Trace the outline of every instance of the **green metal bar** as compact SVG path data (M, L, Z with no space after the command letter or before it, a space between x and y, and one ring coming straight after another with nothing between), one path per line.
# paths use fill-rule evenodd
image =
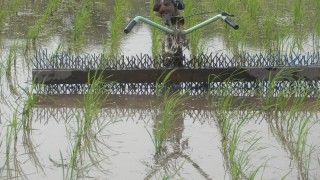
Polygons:
M165 32L170 34L174 34L174 31L166 27L159 24L148 19L141 16L138 16L133 19L138 22L140 21L148 24Z
M182 30L182 34L188 34L193 32L209 24L218 20L225 20L226 18L226 16L222 16L220 13L219 15L217 15L197 25L186 30Z
M188 28L190 29L180 31L181 34L188 34L193 32L218 20L225 20L227 17L220 14L219 14L199 24L194 26L195 27ZM143 22L161 30L165 32L170 34L174 34L175 32L175 31L159 24L155 22L141 16L138 16L134 18L134 21L139 22Z

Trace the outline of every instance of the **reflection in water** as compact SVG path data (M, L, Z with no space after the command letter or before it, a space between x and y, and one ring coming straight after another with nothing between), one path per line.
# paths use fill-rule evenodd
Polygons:
M155 155L154 158L154 165L150 165L146 164L146 165L150 170L144 179L160 178L165 179L174 179L177 175L180 178L182 178L179 172L181 168L184 168L187 163L191 164L195 170L201 174L204 179L211 179L209 175L202 169L200 165L191 158L186 151L189 147L188 139L183 136L185 118L181 113L174 121L172 125L172 129L166 134L166 140L165 147L161 150L161 154ZM156 131L158 127L158 124L162 122L161 116L157 115L155 119L153 130Z
M259 162L260 167L256 161L253 167L258 169L251 170L250 159L262 150L271 148L262 146L259 142L262 138L263 133L249 129L248 133L244 130L253 119L261 119L259 125L264 119L268 127L268 131L270 130L278 144L290 155L289 161L290 170L284 174L284 177L290 176L302 179L308 179L313 176L316 177L319 166L315 161L319 152L317 138L317 134L319 110L319 103L317 99L313 99L313 101L308 101L305 97L297 98L286 98L286 105L281 104L279 97L268 102L268 106L257 107L253 107L252 104L248 104L244 101L237 103L239 107L232 107L234 110L229 110L234 99L229 96L219 100L217 110L218 120L217 125L222 135L222 148L226 158L226 165L232 177L233 173L240 170L241 175L240 176L249 178L261 174L261 171L265 171L267 162L276 157L276 153L269 159L265 157L261 160L266 162ZM240 161L239 167L234 168L239 162L236 161ZM240 152L236 153L239 147ZM292 168L293 164L297 168ZM241 170L247 171L242 173ZM248 166L250 168L242 168ZM243 111L244 108L248 110Z
M211 179L215 177L229 177L231 166L225 163L232 162L229 155L225 156L225 152L230 152L224 147L231 143L221 140L219 132L222 138L224 133L219 125L211 127L208 120L212 119L221 126L221 115L215 113L221 106L209 106L207 98L199 98L191 97L181 107L182 113L177 116L176 121L172 124L172 128L167 134L161 156L154 156L154 149L152 149L152 143L145 129L147 127L153 135L153 131L162 120L161 115L163 111L159 106L163 101L151 96L109 96L109 102L103 105L97 117L91 125L87 126L83 118L85 113L82 101L84 96L48 96L38 99L36 107L32 109L30 119L21 125L25 130L20 132L24 146L24 152L28 152L27 157L21 158L19 150L19 135L14 149L15 131L9 129L13 127L8 125L7 133L12 132L11 151L9 150L7 165L11 169L20 169L19 173L29 174L37 168L37 173L31 177L38 177L43 173L56 175L62 172L64 177L87 178L108 177L116 179L122 177L116 173L126 172L130 173L133 168L137 178L141 179L168 178L187 178L192 172L192 177L197 177L201 179ZM245 130L259 129L263 120L276 119L273 115L264 112L252 111L254 101L257 108L263 107L263 101L255 99L247 101L245 107L243 99L234 98L234 104L226 109L224 114L231 118L229 122L238 125L241 119L247 117L249 122L241 126L241 139L250 139ZM280 136L286 143L280 144L278 148L284 147L288 149L297 149L297 138L288 134ZM295 119L318 119L319 113L313 113L311 109L297 111L298 116L291 116ZM272 163L262 169L269 173L268 167L278 167L277 174L282 174L290 163L290 159L285 159L283 163L288 163L282 166ZM276 131L283 133L289 126L285 124L281 125L274 122L270 123L271 133ZM273 157L273 150L264 150L258 150L264 160ZM269 136L266 129L266 135L259 131L259 141ZM26 168L24 164L24 158L28 159L32 169ZM56 142L62 145L55 144L53 150L48 149L48 143ZM205 144L201 141L218 135L217 141L207 140ZM122 165L128 163L127 155L132 161L135 167ZM319 164L316 156L316 163L312 158L310 167L316 169L315 163ZM267 143L276 146L278 140L267 140ZM294 157L296 150L288 151L291 157L298 164ZM239 141L238 150L244 150L243 145L243 141ZM296 177L294 169L287 177ZM45 135L45 131L52 131L52 134ZM288 117L290 113L279 116L280 117ZM221 148L222 151L216 150L212 147ZM306 156L310 148L305 148ZM42 137L52 141L45 142ZM279 123L288 121L279 119ZM207 129L201 136L202 129ZM307 164L302 164L303 171ZM39 136L37 136L40 128L42 129ZM249 157L255 160L250 152ZM221 162L217 160L217 156L221 158ZM200 147L195 147L197 141ZM295 127L299 127L298 120ZM318 148L313 150L318 153ZM253 113L253 117L247 115ZM255 122L249 121L255 118ZM6 147L3 143L1 148ZM223 157L225 159L223 168ZM15 171L11 171L13 176ZM40 146L37 142L41 142Z
M41 171L41 173L45 174L44 166L41 162L40 157L39 159L37 147L34 143L34 139L32 133L33 129L32 124L32 119L28 118L27 120L26 118L25 126L22 130L23 132L22 139L23 145L25 152L29 157L29 159L33 164L37 171Z
M224 97L219 98L221 99L215 101L213 108L216 111L213 111L217 117L216 121L216 125L219 130L221 134L221 141L222 153L224 157L226 169L229 173L231 179L254 179L256 175L261 170L263 166L261 162L257 162L254 166L251 166L252 156L253 158L260 148L258 142L261 138L254 130L246 131L244 129L255 116L256 112L254 108L246 110L242 110L242 108L246 109L246 102L244 98L238 103L238 107L232 107L233 101L234 100L232 95Z
M161 156L154 156L154 162L147 163L149 173L144 177L148 179L160 176L178 174L179 169L183 167L185 163L189 164L206 179L210 179L208 173L205 172L197 162L192 159L185 150L188 149L188 138L184 137L184 126L185 116L192 117L194 121L199 121L200 124L204 124L208 117L208 111L198 108L203 105L203 100L194 99L185 105L180 107L182 111L178 113L174 122L166 135L165 146L161 151ZM146 125L152 123L154 127L153 130L162 121L162 109L152 104L157 104L158 101L156 97L150 98L150 96L145 96L144 98L137 96L127 96L121 97L111 97L110 98L110 103L106 103L98 117L114 118L123 116L125 121L139 122ZM52 99L48 97L39 102L37 106L33 111L33 116L35 120L49 125L54 122L47 120L54 120L57 122L63 122L67 119L78 114L84 113L81 107L81 102L77 100L71 101L69 96L68 100L56 96L57 100ZM76 127L67 125L70 133L76 134ZM154 123L148 120L149 116L154 117ZM56 165L60 164L61 168L64 166L60 163L55 163ZM50 161L56 162L60 162L55 159ZM75 96L75 98L80 100L79 96ZM77 139L72 139L71 142L75 141ZM62 103L62 99L66 102ZM103 125L99 125L99 127L103 127ZM69 125L72 121L70 119ZM93 143L96 141L92 139ZM52 105L51 102L55 102ZM106 144L101 146L107 146ZM115 100L119 98L118 101ZM72 136L71 134L67 136Z
M317 150L315 142L313 142L312 137L310 133L311 128L317 123L317 119L315 117L316 112L310 112L303 114L293 111L285 112L269 112L267 121L269 125L270 130L277 140L288 153L293 161L298 171L298 175L299 179L309 179L312 175L315 168L316 170L318 165L312 164L312 159L316 159L315 155L318 150Z
M147 134L139 134L151 120L158 121L153 116L161 111L156 109L121 106L105 106L92 125L85 127L85 122L82 118L85 112L82 106L39 106L31 110L34 116L22 117L23 106L19 106L21 101L28 94L12 95L7 87L14 91L17 86L29 86L24 84L28 79L30 61L36 49L47 48L51 52L70 43L75 29L76 16L83 5L76 0L64 0L44 23L41 29L37 40L33 42L31 49L27 47L18 47L18 51L28 53L16 59L17 67L13 61L6 61L10 51L13 47L11 42L16 39L18 44L25 44L27 32L43 17L49 2L55 1L23 1L1 0L0 5L0 36L1 52L0 56L2 69L0 73L1 77L0 128L0 156L1 162L0 179L60 179L72 171L76 177L89 178L112 177L106 169L121 175L127 173L140 179L144 178L147 170L151 177L160 176L163 171L180 174L182 178L193 178L197 172L201 174L198 179L209 179L215 177L222 179L225 169L215 173L224 164L215 158L221 154L214 147L220 143L211 139L204 142L208 135L220 137L216 127L212 127L207 123L209 118L216 120L216 115L211 115L207 107L198 108L192 103L183 113L175 126L180 128L170 134L167 150L162 157L150 157L147 161L151 168L140 167L140 161L153 152L147 144L149 140ZM241 26L238 32L228 30L223 23L219 23L205 31L202 38L205 38L214 33L209 43L213 45L208 51L236 52L244 50L257 51L265 51L274 50L287 53L292 51L297 52L319 51L319 24L319 9L320 5L319 0L290 2L274 1L257 2L250 6L250 1L232 1L228 2L203 0L201 4L210 9L213 5L213 11L226 8L236 15L237 21ZM278 153L282 147L289 153L280 154L286 158L288 154L294 163L296 168L292 168L290 162L282 166L277 165L282 162L276 157L276 161L270 164L265 168L276 166L273 170L263 174L271 179L281 179L284 170L292 172L287 178L296 179L298 174L300 179L320 177L317 170L320 164L319 149L319 113L313 114L306 105L303 110L297 110L297 115L288 110L284 113L261 113L253 118L259 119L260 123L268 122L266 133L270 128L275 138L265 135L268 147L276 147ZM103 53L104 46L102 36L109 36L112 17L114 13L114 0L96 0L90 5L91 19L85 22L92 22L91 26L85 28L81 50L92 53ZM149 26L139 24L128 40L123 42L124 55L132 55L143 53L149 53L151 42ZM137 15L148 16L150 12L150 6L145 4L146 0L135 0L135 3L129 2L133 11L127 11L125 16L128 20ZM108 139L117 136L107 131L111 129L118 133L122 132L127 133L134 128L132 135L137 135L134 140L124 138L115 143ZM120 116L124 123L109 125L110 119L116 119ZM117 146L126 147L125 152L110 153ZM135 172L131 171L133 167L123 168L123 164L133 163L137 167ZM4 72L7 68L11 68L11 78L6 79ZM135 156L137 161L128 162L127 158L121 159L121 157ZM249 127L245 126L241 128L262 128L258 122ZM121 156L119 162L107 160L116 156ZM246 109L237 110L240 116L246 114ZM129 152L137 146L142 146L137 148L140 152ZM194 169L198 170L190 176L191 172L182 172ZM274 151L266 151L267 155L274 155ZM143 139L140 144L136 144L136 139ZM308 16L302 16L302 12L308 12ZM299 2L302 6L294 6ZM120 98L114 103L118 105ZM308 156L312 151L312 159ZM293 129L288 134L287 129ZM208 159L208 164L202 159ZM307 174L308 167L311 172ZM148 103L144 100L141 104ZM73 165L73 170L68 169ZM84 134L85 128L88 134ZM287 157L284 161L290 161ZM300 161L307 158L305 162ZM295 173L295 169L300 172ZM133 123L138 121L142 123ZM26 62L27 66L22 63Z

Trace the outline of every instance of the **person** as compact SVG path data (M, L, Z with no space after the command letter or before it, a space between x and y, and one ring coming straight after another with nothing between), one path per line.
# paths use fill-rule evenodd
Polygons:
M158 16L162 17L166 15L175 16L177 16L179 14L179 10L183 10L185 7L185 3L184 5L183 0L155 0L154 2L153 11L155 11Z

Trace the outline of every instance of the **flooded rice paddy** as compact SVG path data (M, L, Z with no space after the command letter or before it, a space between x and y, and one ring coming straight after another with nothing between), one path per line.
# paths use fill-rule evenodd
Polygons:
M34 56L38 49L46 49L51 53L63 51L80 55L91 53L101 53L111 56L145 54L155 55L160 52L162 34L143 24L138 24L128 36L123 33L124 26L135 16L140 15L156 20L151 9L152 0L43 0L39 1L25 0L1 0L0 6L0 179L320 179L320 126L319 119L320 113L319 94L315 93L310 98L307 88L301 85L282 90L275 96L266 94L247 97L236 97L229 93L233 91L232 86L215 87L212 93L200 96L190 96L183 92L154 95L105 94L101 91L89 91L86 95L48 94L35 94L31 74ZM263 52L319 54L320 44L320 1L316 0L305 1L299 0L280 1L244 0L240 1L204 0L197 1L185 0L187 7L183 15L192 17L186 19L186 26L191 26L225 10L236 16L232 19L241 26L236 32L222 22L218 22L189 36L190 48L184 50L185 54L218 53L235 54L243 52L258 53ZM200 15L190 16L202 12L208 12Z

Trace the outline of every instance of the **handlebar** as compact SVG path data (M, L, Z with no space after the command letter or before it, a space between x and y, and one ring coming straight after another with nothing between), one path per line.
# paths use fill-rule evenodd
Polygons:
M239 29L239 25L234 22L231 20L227 18L224 20L228 25L229 25L236 30Z
M141 16L138 16L133 19L127 26L124 30L124 31L127 35L133 28L136 24L137 22L141 21L148 24L165 32L169 34L181 33L182 34L188 34L205 26L218 20L222 20L226 22L229 25L236 30L239 29L239 25L238 25L228 18L226 17L230 16L234 16L224 12L221 13L197 25L186 30L173 30L159 24Z
M133 28L136 24L138 22L136 20L132 20L127 26L124 30L124 31L127 35Z
M222 12L221 14L224 18L223 19L226 23L236 30L239 29L239 26L234 22L232 20L226 17L234 17L234 15L230 14L229 14L226 12Z

